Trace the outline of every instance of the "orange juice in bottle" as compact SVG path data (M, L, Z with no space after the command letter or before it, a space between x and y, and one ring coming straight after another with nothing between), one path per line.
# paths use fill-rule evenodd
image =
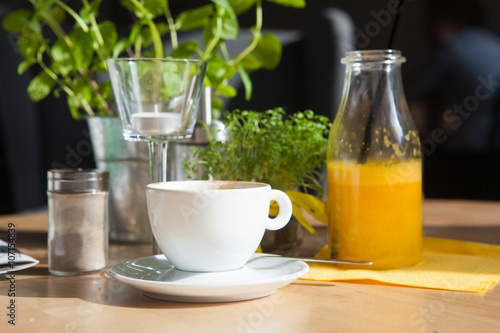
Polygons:
M363 164L348 162L329 162L327 168L328 186L328 198L329 238L332 242L331 252L339 258L350 260L364 260L374 262L371 268L380 269L408 266L420 262L422 255L422 197L421 166L420 159L389 164L370 162Z
M362 267L374 269L389 269L417 264L422 258L422 171L420 142L402 90L400 66L404 59L397 50L382 50L378 51L350 51L342 61L346 66L346 79L341 105L329 136L327 176L328 248L332 258L360 261L372 261L374 265Z

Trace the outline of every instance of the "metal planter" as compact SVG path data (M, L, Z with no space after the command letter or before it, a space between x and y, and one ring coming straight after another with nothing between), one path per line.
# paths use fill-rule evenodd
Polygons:
M149 173L148 147L146 142L131 142L123 139L120 121L118 117L89 117L87 121L91 138L96 165L100 169L109 171L110 177L109 213L110 229L110 239L115 241L132 242L140 242L151 243L153 238L148 216L145 193L145 189L150 180Z

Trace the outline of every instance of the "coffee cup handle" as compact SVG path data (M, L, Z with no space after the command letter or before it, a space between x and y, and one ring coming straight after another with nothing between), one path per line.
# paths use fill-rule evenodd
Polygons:
M279 206L279 212L277 216L273 218L268 218L266 225L266 230L277 230L282 228L289 222L292 215L292 204L290 199L287 194L279 190L271 189L270 199L276 201Z

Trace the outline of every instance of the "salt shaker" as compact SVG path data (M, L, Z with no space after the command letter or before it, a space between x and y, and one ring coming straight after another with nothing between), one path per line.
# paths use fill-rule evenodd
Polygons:
M48 185L47 189L49 225L48 234L48 256L49 272L55 275L67 276L99 272L107 267L108 253L108 210L109 172L90 169L61 169L48 171Z

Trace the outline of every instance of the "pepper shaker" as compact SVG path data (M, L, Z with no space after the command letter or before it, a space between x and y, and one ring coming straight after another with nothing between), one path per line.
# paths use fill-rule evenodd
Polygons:
M49 270L50 274L66 276L93 273L101 271L107 267L108 255L108 210L109 172L90 169L60 169L48 171L48 185L47 189L49 225L48 234L48 258Z

